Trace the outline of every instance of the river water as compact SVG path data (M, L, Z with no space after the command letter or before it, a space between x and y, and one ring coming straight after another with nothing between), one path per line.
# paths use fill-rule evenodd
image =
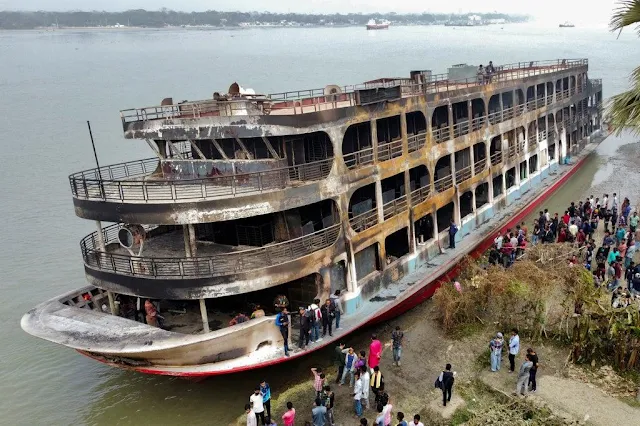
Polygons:
M18 327L21 314L39 302L85 284L78 242L93 229L93 223L74 217L67 176L72 172L95 167L85 121L91 120L101 165L153 156L144 141L124 140L118 111L129 107L155 105L168 96L175 100L210 98L214 91L223 92L234 81L263 93L355 83L383 76L407 76L410 69L428 69L442 73L452 64L506 63L559 58L590 58L590 76L603 78L605 98L626 88L628 73L640 62L637 37L630 31L617 38L605 29L540 28L523 25L506 25L502 28L396 27L388 31L368 32L362 28L258 29L227 31L165 30L79 30L0 32L0 114L3 124L0 133L2 182L0 196L3 244L0 253L1 282L0 287L0 411L3 424L19 425L114 424L226 424L242 413L242 404L259 378L266 376L276 392L308 378L308 366L327 357L326 351L292 363L262 371L209 379L199 383L174 378L150 377L108 368L65 348L28 336ZM608 140L578 173L548 203L552 211L564 209L569 199L607 192L636 195L638 146L630 135ZM363 340L362 332L353 341Z

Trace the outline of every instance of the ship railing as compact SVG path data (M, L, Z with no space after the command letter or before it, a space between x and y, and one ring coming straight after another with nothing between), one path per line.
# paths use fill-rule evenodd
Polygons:
M530 132L527 139L528 139L528 141L529 145L533 145L537 144L538 138L537 140L537 135L535 131L531 131L533 132Z
M472 120L472 130L475 131L481 129L484 125L486 121L486 117L485 116L481 116L473 119Z
M333 164L333 157L323 160L280 168L246 173L235 173L227 175L218 175L205 178L185 179L166 178L161 175L148 175L153 171L159 171L159 163L157 159L148 159L130 163L124 163L101 168L99 172L95 170L84 171L69 176L72 193L78 199L100 199L104 201L121 202L174 202L184 200L198 200L219 197L232 197L278 189L283 189L298 181L315 181L323 179L328 176Z
M515 114L515 108L512 106L502 110L502 121L506 121L510 119L514 118Z
M545 99L545 103L547 106L552 104L553 102L553 94L549 95L547 95Z
M497 151L490 155L491 166L495 166L499 164L502 163L502 151Z
M548 141L549 144L554 143L556 136L556 131L552 129L549 129L547 133L547 137Z
M546 140L547 138L548 133L546 129L544 130L539 130L538 133L538 141L541 141L539 142Z
M407 136L408 148L409 153L416 151L424 147L426 143L426 131L416 134L411 135L411 134Z
M402 96L414 96L433 93L451 92L464 88L478 86L479 82L477 77L450 81L447 74L434 75L425 82L416 82L407 78L388 79L383 81L344 86L330 94L325 94L325 88L311 89L261 95L247 95L243 97L217 100L205 100L186 102L174 105L164 105L122 110L120 113L124 128L128 123L161 119L193 119L205 116L229 116L281 114L300 114L356 105L356 91L374 88L401 87ZM489 83L509 81L588 65L588 59L558 59L555 60L523 62L496 66L496 72L487 77Z
M556 101L558 102L562 100L563 100L563 92L561 91L557 91L556 93L555 91Z
M563 95L563 99L566 99L570 97L570 93L569 89L562 91Z
M571 87L570 90L570 96L574 96L576 93L576 89L575 87Z
M292 261L317 251L331 246L337 241L341 227L339 223L324 229L290 240L265 246L219 254L214 256L178 257L164 257L134 256L101 251L97 249L97 233L93 233L83 239L80 243L84 262L89 267L122 275L142 276L150 278L170 277L175 278L189 278L221 276L251 271ZM104 229L105 240L110 244L115 242L120 225L116 224Z
M442 142L446 141L450 139L450 131L449 126L448 126L440 128L432 129L432 132L434 140L439 143Z
M526 103L526 107L528 111L533 111L537 109L536 100L534 99L532 100L531 100Z
M517 148L516 144L510 144L508 147L508 159L510 160L516 157L517 155Z
M491 125L496 124L502 121L502 111L498 110L490 112L489 112L488 116L488 120Z
M352 169L360 167L366 165L374 163L374 154L373 147L369 147L358 151L342 155L347 168Z
M472 167L473 166L469 165L458 170L457 169L455 174L456 178L456 183L459 184L467 180L471 179L472 175Z
M522 115L525 111L526 105L524 104L519 104L514 107L515 111L515 115L518 116Z
M523 139L518 141L517 146L518 153L521 154L525 151L525 140L523 137Z
M453 187L453 179L452 175L448 175L435 181L434 182L434 187L436 192L443 192Z
M470 124L468 119L454 124L453 127L454 137L458 137L469 133Z
M413 190L410 195L411 197L411 202L414 206L428 199L431 193L431 190L429 185Z
M407 199L406 194L400 197L383 204L383 215L384 221L403 212L407 210Z
M352 217L349 221L351 228L356 232L360 232L367 229L372 227L378 224L378 215L377 208L375 207L370 210Z
M474 164L473 171L474 169L474 174L478 174L485 170L487 166L487 163L486 158L483 158L483 159L476 161Z
M379 143L377 149L378 161L386 161L398 157L402 156L403 152L403 142L401 138L398 138L388 142Z
M536 108L541 108L545 106L546 104L546 98L543 96L541 96L536 99Z

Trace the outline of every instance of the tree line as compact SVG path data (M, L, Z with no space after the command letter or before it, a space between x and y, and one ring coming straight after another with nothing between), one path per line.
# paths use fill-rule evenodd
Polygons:
M418 24L433 24L451 21L466 20L469 14L433 14L429 13L417 14L375 13L367 14L308 14L257 12L229 12L217 11L193 12L181 12L164 9L153 11L140 9L120 12L86 11L53 12L47 11L28 12L24 11L0 11L0 29L30 29L53 26L64 27L95 27L112 26L116 24L139 27L159 28L169 26L204 26L233 27L245 23L279 24L283 21L297 23L303 25L365 25L369 19L386 19L397 25ZM484 19L504 19L508 22L523 22L527 20L527 16L501 14L503 13L476 13Z

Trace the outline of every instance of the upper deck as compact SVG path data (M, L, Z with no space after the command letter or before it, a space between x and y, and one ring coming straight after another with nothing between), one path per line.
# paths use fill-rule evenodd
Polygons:
M209 127L227 123L236 117L261 116L286 117L300 120L299 116L326 111L334 111L338 117L340 110L376 103L387 100L392 101L423 96L428 100L448 99L462 93L468 93L483 90L484 82L477 77L462 79L450 79L448 74L426 75L419 74L411 78L383 78L355 85L337 86L262 95L225 95L216 99L183 102L176 105L162 105L124 110L120 111L125 138L150 138L149 130L156 130L164 124L172 126L186 125L196 120L206 119ZM491 75L490 84L507 83L552 73L588 67L588 59L557 59L553 60L522 62L497 66Z

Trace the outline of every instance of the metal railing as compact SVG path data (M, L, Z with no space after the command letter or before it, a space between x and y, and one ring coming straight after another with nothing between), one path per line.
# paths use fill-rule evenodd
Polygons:
M538 140L539 142L543 141L547 139L547 130L539 130L538 133Z
M343 155L343 159L347 168L351 169L370 164L374 164L374 154L373 147L369 147L355 152Z
M434 93L445 93L452 92L465 88L482 86L477 77L450 81L447 74L433 75L427 82L416 82L410 78L391 79L375 82L344 86L334 94L325 94L325 88L312 89L262 95L235 96L219 100L204 100L182 103L175 105L165 105L131 109L120 111L121 119L125 128L127 123L163 119L189 119L209 116L262 115L280 113L293 115L357 105L357 91L365 89L378 88L400 87L402 97L410 97ZM496 71L490 75L490 83L505 82L575 68L588 66L588 59L556 59L558 60L522 62L497 66Z
M436 192L443 192L453 187L453 179L451 175L448 175L444 177L435 181L434 182L434 187Z
M437 143L444 142L450 139L450 130L448 126L440 128L432 129L432 134L434 139Z
M458 170L457 169L455 174L456 178L456 184L459 184L467 180L471 179L472 175L472 167L473 166L469 165Z
M528 143L531 147L531 145L537 145L538 141L536 132L534 131L532 131L528 136L527 141L528 139Z
M465 120L454 124L453 127L454 137L458 137L469 133L470 124L468 119Z
M352 229L357 232L361 232L378 224L378 215L377 208L375 207L370 210L366 212L360 214L349 219L349 222Z
M97 231L82 239L80 244L84 262L88 267L121 275L140 276L147 278L174 278L178 279L220 276L252 271L293 261L314 252L331 246L337 241L341 227L340 223L301 237L286 241L265 246L219 254L213 256L191 257L171 257L133 256L97 250ZM115 241L120 227L117 223L102 230L105 242L110 243Z
M551 105L553 102L553 94L549 95L547 95L546 98L546 105Z
M480 129L483 127L487 120L485 116L482 116L472 119L472 130L475 131Z
M502 151L497 151L490 155L490 157L491 165L494 166L499 164L502 163Z
M387 142L379 143L377 147L377 161L386 161L403 155L403 142L401 138Z
M489 112L488 116L488 120L490 124L497 124L503 121L502 118L502 111L498 110L497 111Z
M408 148L409 153L416 151L424 147L426 143L426 131L420 133L407 136Z
M524 139L517 141L517 150L519 154L523 153L525 150L525 141Z
M502 120L500 121L505 121L513 118L514 116L515 118L515 108L513 106L503 109L502 114Z
M413 190L410 195L411 197L411 202L413 206L414 206L428 199L431 193L431 190L429 185Z
M474 164L473 171L474 169L474 174L478 174L485 170L487 166L487 163L486 158L483 158L483 159L476 161Z
M384 221L388 219L407 210L407 199L406 194L402 196L384 204L383 205L383 215Z
M519 104L514 107L516 116L519 116L525 113L526 105L524 104Z
M527 111L533 111L537 109L537 104L535 99L529 101L525 103Z
M158 159L149 159L103 167L99 171L95 169L80 172L70 175L69 179L73 196L80 199L99 199L112 202L170 202L186 200L199 200L220 197L234 197L246 194L286 188L296 181L315 181L323 179L328 176L333 164L333 158L282 168L246 173L219 175L198 179L171 180L160 176L156 179L148 173L159 170Z
M517 155L517 147L515 143L513 144L509 144L508 149L508 159L510 160L516 157Z

